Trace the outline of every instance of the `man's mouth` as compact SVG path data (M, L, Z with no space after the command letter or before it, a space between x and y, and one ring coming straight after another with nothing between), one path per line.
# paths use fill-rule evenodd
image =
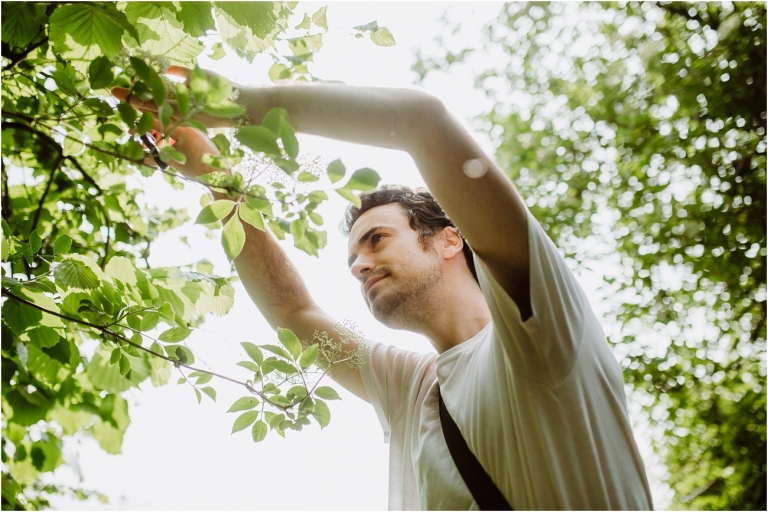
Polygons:
M381 276L377 276L370 278L366 282L364 286L364 293L367 295L371 287L378 282L386 277L386 276L382 275Z

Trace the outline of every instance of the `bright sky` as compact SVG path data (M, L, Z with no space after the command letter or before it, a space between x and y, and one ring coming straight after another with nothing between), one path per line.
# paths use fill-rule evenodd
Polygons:
M98 490L110 496L109 505L56 498L52 502L55 508L66 510L101 509L161 510L384 510L387 506L388 449L372 406L337 387L343 400L330 403L332 423L322 431L314 424L300 432L289 431L284 440L272 431L263 443L253 444L249 430L229 435L236 414L224 414L233 401L244 394L237 386L213 380L219 396L216 404L205 398L199 406L190 387L176 385L177 374L166 387L153 388L149 382L128 392L131 420L120 455L109 455L100 450L94 440L85 438L78 443L82 483L68 466L57 471L55 480ZM415 74L410 71L414 49L432 40L443 29L438 20L450 6L450 18L464 23L463 33L477 36L466 44L478 44L480 27L499 13L501 3L480 2L451 4L439 2L329 3L327 12L329 31L311 69L318 77L367 86L412 87ZM347 202L332 192L331 201L320 208L328 234L328 246L314 259L293 248L290 240L283 242L317 302L335 319L352 321L367 338L422 352L433 350L422 336L387 329L373 319L360 297L358 286L346 268L346 240L336 228ZM234 309L224 318L211 317L188 341L200 364L220 373L247 378L236 362L246 358L239 342L274 343L277 338L238 283ZM384 182L417 186L423 183L411 159L404 153L342 143L316 137L300 136L301 153L321 156L326 163L340 157L349 171L368 166L378 171ZM215 273L227 275L228 264L217 238L208 238L203 227L185 226L155 240L150 259L151 266L182 265L206 258L215 264ZM472 88L475 69L460 65L449 74L436 75L425 82L425 90L438 96L468 128L470 119L490 106L481 93ZM149 186L144 200L161 208L186 206L192 219L197 215L202 189L191 187L176 193L161 178ZM258 58L251 67L234 56L215 62L201 60L201 64L243 84L258 84L270 63ZM351 28L374 20L390 29L398 44L384 49L365 39L354 39ZM305 11L311 14L326 3L301 3L293 26L299 23ZM637 439L647 460L649 451L647 440ZM480 142L491 153L490 145L478 134ZM177 240L187 235L191 248ZM73 454L72 445L64 453Z

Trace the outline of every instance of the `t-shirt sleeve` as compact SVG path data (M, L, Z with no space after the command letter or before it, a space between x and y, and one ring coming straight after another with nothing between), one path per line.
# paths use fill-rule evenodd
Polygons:
M381 343L365 340L368 350L368 362L360 368L364 385L370 401L376 412L383 429L385 442L389 441L390 432L395 425L405 420L405 413L407 404L412 402L413 395L418 393L428 369L435 359L435 354L424 354L405 350Z
M497 342L516 370L532 380L549 384L556 384L568 375L576 361L587 319L594 316L584 292L555 246L532 215L528 212L529 251L530 261L530 298L533 315L523 323L518 306L494 278L479 257L475 257L475 264L481 288L491 311Z

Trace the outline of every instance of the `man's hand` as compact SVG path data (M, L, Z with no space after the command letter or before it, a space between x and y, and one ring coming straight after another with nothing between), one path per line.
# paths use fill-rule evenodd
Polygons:
M207 135L194 128L180 126L175 129L167 142L177 151L183 154L187 158L183 164L173 159L167 161L168 165L178 170L187 178L195 179L205 174L220 170L207 165L202 162L203 155L207 153L219 156L219 151ZM159 125L156 119L154 128L151 132L157 142L157 146L161 147L166 142L159 131ZM144 160L145 164L153 167L158 166L153 157L148 155Z

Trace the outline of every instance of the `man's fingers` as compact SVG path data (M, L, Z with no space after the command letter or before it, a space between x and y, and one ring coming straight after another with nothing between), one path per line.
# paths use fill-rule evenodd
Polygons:
M111 91L113 97L122 101L128 101L130 105L139 110L146 111L157 112L158 108L154 101L149 101L145 102L138 98L130 95L130 90L125 88L115 87Z
M171 65L166 71L167 74L183 78L187 81L189 80L191 74L191 70L185 67L181 66Z

